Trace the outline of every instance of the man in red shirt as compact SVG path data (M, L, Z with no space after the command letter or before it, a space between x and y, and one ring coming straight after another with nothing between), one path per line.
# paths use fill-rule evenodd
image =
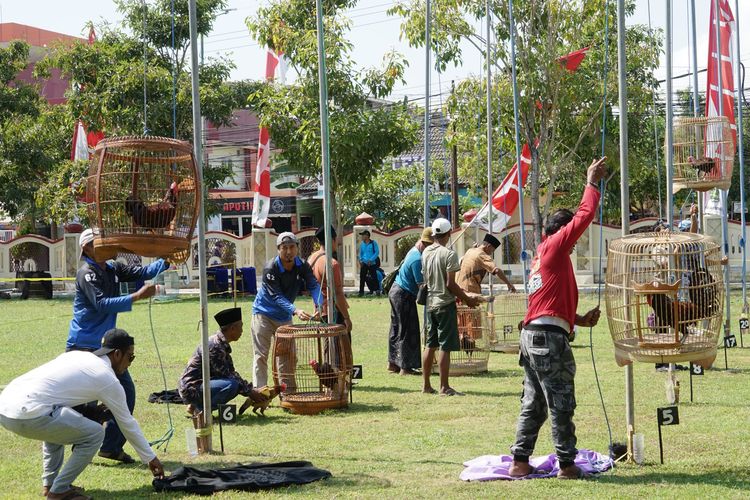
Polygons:
M576 406L574 380L576 365L569 343L569 335L574 325L589 327L596 325L600 315L598 306L582 316L577 315L578 291L570 256L577 241L594 219L600 198L598 183L605 175L604 158L592 163L587 171L587 184L576 215L566 209L559 210L548 216L544 229L544 239L538 247L531 267L528 286L529 301L520 343L520 363L525 372L522 406L517 425L516 443L511 447L513 462L509 470L510 476L521 477L535 472L529 463L540 429L547 417L547 407L551 416L552 436L560 468L558 479L575 479L581 477L581 470L573 463L577 454L575 428L572 420Z

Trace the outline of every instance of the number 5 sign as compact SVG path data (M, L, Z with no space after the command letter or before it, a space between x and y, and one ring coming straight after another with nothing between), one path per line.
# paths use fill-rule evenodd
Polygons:
M679 424L679 414L677 405L668 407L657 408L658 431L660 454L660 461L662 465L664 463L663 456L662 426L677 425Z

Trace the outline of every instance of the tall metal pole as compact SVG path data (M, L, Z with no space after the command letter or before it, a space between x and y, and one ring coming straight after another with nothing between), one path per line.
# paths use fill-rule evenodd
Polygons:
M745 280L747 259L746 252L746 227L745 204L745 177L744 173L743 128L743 112L744 108L742 104L741 77L740 65L741 61L740 42L739 5L738 0L735 0L735 30L734 34L735 42L735 59L734 63L737 111L738 149L740 171L739 172L741 208L741 238L740 247L742 254L742 273L743 277L742 284L743 311L747 313L747 280Z
M454 138L454 144L451 150L451 204L453 208L452 213L452 218L453 224L456 228L460 223L460 210L459 203L458 182L457 159L457 146ZM456 127L454 117L452 117L452 124L453 132L455 135ZM455 90L455 84L452 80L451 85L451 95L453 95Z
M326 259L326 278L328 323L336 324L336 312L334 300L334 282L332 268L332 236L330 230L333 221L331 210L330 168L329 145L328 110L327 77L325 55L325 46L323 22L322 0L316 0L317 33L318 43L318 68L320 123L321 131L321 152L323 176L324 207L324 236Z
M492 170L493 137L492 130L492 89L491 68L492 64L491 41L492 32L491 29L491 20L490 1L486 0L485 4L486 24L486 102L487 144L487 185L488 207L487 222L488 220L488 233L491 235L493 231L493 210L492 197L493 193ZM493 289L493 276L490 272L488 279L490 296L494 296Z
M630 230L630 213L628 155L628 119L626 73L625 19L625 11L624 0L618 0L617 15L618 28L617 32L618 54L618 68L619 128L619 138L620 144L619 155L621 175L621 226L622 236L628 235ZM627 442L629 455L633 457L633 436L635 427L634 378L634 369L632 363L625 366L625 393L626 399L625 403Z
M695 0L690 0L690 20L691 42L692 85L693 89L693 107L694 117L698 117L700 112L699 94L698 87L697 43L696 30ZM699 215L698 219L700 231L703 227L703 220L702 220L704 209L703 196L702 193L697 195Z
M513 0L508 0L511 50L512 72L513 105L514 109L515 143L517 171L517 184L519 187L519 209L521 252L521 258L523 269L522 275L525 293L528 293L527 282L527 260L525 234L525 226L524 207L522 173L520 135L519 112L519 97L517 85L516 58L516 28L513 13Z
M666 23L665 44L666 66L666 116L665 139L666 144L665 151L666 183L666 205L667 223L670 229L673 227L674 214L673 191L673 115L672 72L672 44L673 40L672 29L672 0L666 0Z
M425 101L424 124L424 204L423 208L424 214L424 226L429 228L430 222L430 163L430 101L431 79L431 0L426 0L425 23Z
M189 0L189 15L191 62L191 74L193 111L192 115L194 156L198 166L198 184L201 189L199 204L198 229L198 257L200 278L199 282L200 286L201 328L203 398L203 408L208 410L203 412L206 428L210 430L212 425L210 381L208 335L207 287L206 270L206 255L205 238L206 226L204 202L205 198L205 185L203 181L201 113L199 87L197 29L197 21L196 0ZM209 432L207 442L207 452L212 450L211 435Z
M723 99L723 66L721 40L721 13L719 0L714 0L713 4L715 11L715 25L716 53L711 56L715 58L717 71L717 88L718 113L720 117L724 116ZM728 214L727 200L728 190L719 190L721 205L723 255L729 256L728 233L728 224L727 220ZM724 265L724 275L727 299L725 300L726 306L725 336L730 336L731 306L729 277L730 279L729 265ZM724 161L726 152L723 146L720 155L720 161ZM739 80L736 85L741 85Z

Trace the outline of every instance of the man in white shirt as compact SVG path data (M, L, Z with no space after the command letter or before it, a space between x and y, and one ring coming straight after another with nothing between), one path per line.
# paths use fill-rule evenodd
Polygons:
M120 428L143 462L147 463L154 476L160 478L164 476L163 466L149 445L136 421L128 410L124 389L116 377L127 370L135 357L133 337L122 329L111 329L105 333L100 349L93 352L81 351L70 351L10 382L0 396L0 425L9 431L24 437L43 441L43 480L44 493L48 499L88 499L72 483L91 461L102 443L105 431L101 425L84 417L71 408L95 400L103 402L111 412ZM63 467L64 447L68 444L73 445L70 457Z

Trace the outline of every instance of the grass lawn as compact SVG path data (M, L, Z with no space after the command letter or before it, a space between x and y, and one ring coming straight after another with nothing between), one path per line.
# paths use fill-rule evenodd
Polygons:
M719 353L714 369L694 379L695 402L689 403L689 376L681 371L680 426L664 427L665 465L660 465L655 408L666 405L664 383L667 374L655 372L653 365L635 365L636 430L645 434L646 465L623 465L593 481L564 482L557 479L508 482L466 483L458 479L464 461L484 454L507 454L514 437L521 390L522 374L515 355L492 353L488 374L455 378L451 384L468 396L449 398L420 394L421 378L396 376L385 371L390 308L386 298L352 298L354 360L364 366L364 378L354 391L354 403L349 409L312 416L294 416L275 406L268 409L265 418L245 414L235 425L224 427L226 453L192 458L186 453L185 430L190 424L182 407L171 407L176 433L166 453L158 452L168 471L185 464L211 468L241 462L305 459L332 472L334 478L309 485L257 493L257 497L380 498L518 498L583 497L746 498L750 489L750 473L744 453L750 440L747 403L750 396L750 350L737 348L729 351L729 371L725 370L723 352ZM63 351L72 309L72 300L2 301L0 386ZM135 336L137 358L130 369L139 393L135 413L149 440L162 436L168 425L166 406L146 403L148 393L164 389L149 326L149 306L139 301L131 313L121 314L117 324ZM201 309L196 298L150 306L169 387L174 388L184 365L199 341L198 321ZM0 482L3 486L0 498L38 498L41 488L41 445L0 429ZM607 452L607 431L594 378L587 328L573 344L578 365L576 421L579 447ZM97 499L119 499L155 496L146 465L115 466L97 457L76 482ZM617 367L604 318L593 332L594 350L615 440L624 441L624 370ZM233 346L235 366L251 379L250 298L240 299L245 317L245 336ZM537 454L553 452L548 425L540 433ZM211 300L208 317L230 305L231 301ZM581 311L594 305L596 296L582 296ZM228 491L219 498L243 498L250 494ZM739 298L734 298L733 313L739 314ZM217 428L213 447L219 448Z

